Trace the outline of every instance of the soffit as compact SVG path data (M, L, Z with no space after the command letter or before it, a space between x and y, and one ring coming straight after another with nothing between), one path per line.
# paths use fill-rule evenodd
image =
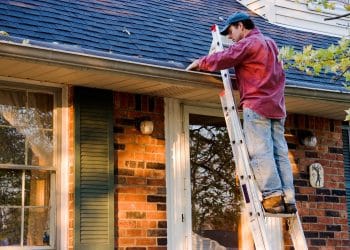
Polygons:
M79 65L46 60L35 60L31 58L20 58L0 56L0 76L7 78L16 78L30 80L38 82L44 82L88 87L106 89L117 91L175 98L198 103L211 103L219 105L220 101L219 96L221 89L221 79L215 75L169 69L164 75L154 74L154 69L147 66L143 66L143 70L135 73L126 69L118 70L114 68L108 67L101 62L101 67L92 67L87 61L83 62ZM350 95L340 94L314 90L302 90L291 87L286 87L286 103L288 112L322 117L339 120L344 119L345 113L344 111L350 107Z

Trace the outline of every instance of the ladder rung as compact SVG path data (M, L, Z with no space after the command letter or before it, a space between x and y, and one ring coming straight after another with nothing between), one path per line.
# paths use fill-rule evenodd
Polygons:
M285 218L289 218L294 217L296 216L295 212L294 214L280 213L275 214L273 213L265 213L265 217L274 217Z
M279 213L280 214L265 213L265 212L261 204L261 194L253 179L255 179L249 162L249 157L245 142L240 120L235 103L230 75L228 69L220 71L223 82L224 90L220 92L220 98L232 150L237 169L237 175L240 179L240 187L244 198L246 211L249 218L250 226L256 249L261 250L273 250L271 242L272 237L269 237L269 233L267 226L269 224L269 220L264 220L268 217L286 218L288 225L288 230L291 236L294 247L297 250L306 250L308 249L301 222L298 213L293 214ZM212 45L209 53L223 51L223 47L219 30L217 25L213 25L211 29L213 37Z

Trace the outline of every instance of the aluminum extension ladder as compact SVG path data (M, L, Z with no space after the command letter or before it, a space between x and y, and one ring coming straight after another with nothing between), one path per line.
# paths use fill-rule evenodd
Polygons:
M266 217L285 217L287 220L288 230L292 240L295 250L306 250L308 249L298 212L294 214L273 214L265 213L261 203L261 195L256 183L252 170L249 163L249 157L243 134L241 125L234 100L229 70L225 70L221 70L221 74L224 86L224 90L220 93L220 97L232 149L236 166L236 172L238 176L241 190L244 197L245 207L250 223L250 227L254 241L256 250L273 250L271 244L271 239L267 228ZM217 25L213 25L211 28L213 39L209 53L218 52L223 50L223 45L219 29Z

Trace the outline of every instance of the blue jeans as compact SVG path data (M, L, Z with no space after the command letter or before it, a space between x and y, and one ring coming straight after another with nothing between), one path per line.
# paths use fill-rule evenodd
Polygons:
M252 168L259 188L262 193L263 198L267 198L279 195L284 196L284 201L287 203L295 203L295 194L293 182L293 176L290 162L288 156L288 147L284 135L284 125L285 119L270 119L260 115L248 108L243 108L243 115L244 123L243 127L244 133Z

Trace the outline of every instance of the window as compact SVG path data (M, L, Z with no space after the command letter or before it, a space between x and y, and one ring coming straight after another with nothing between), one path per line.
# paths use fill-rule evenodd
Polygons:
M55 128L54 109L56 104L55 93L41 90L25 89L18 89L6 87L0 87L0 249L11 247L15 249L39 249L49 249L55 247L55 236L56 210L55 193L56 187L55 182L57 169L55 149L57 145L55 138Z

